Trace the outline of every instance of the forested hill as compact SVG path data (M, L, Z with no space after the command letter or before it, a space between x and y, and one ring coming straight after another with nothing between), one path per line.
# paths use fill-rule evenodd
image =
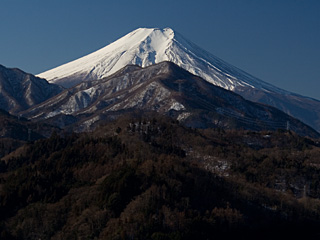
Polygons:
M155 117L124 117L100 127L91 133L64 135L53 133L50 138L30 142L2 159L0 167L0 239L7 239L196 239L214 239L221 237L225 239L267 239L301 237L317 240L319 236L320 212L320 173L319 144L316 140L300 137L291 132L279 132L224 131L219 129L196 130L183 127L176 121L160 116Z
M52 131L62 132L62 130L58 128L45 123L38 123L32 122L22 117L18 117L10 114L4 110L0 109L0 158L4 157L7 154L11 152L21 146L28 141L34 141L43 138L50 137Z

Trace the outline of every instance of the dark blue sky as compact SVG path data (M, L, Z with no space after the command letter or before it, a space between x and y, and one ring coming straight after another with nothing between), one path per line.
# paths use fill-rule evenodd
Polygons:
M1 0L0 13L0 64L9 67L17 67L27 72L36 74L83 56L100 48L114 41L131 31L139 27L170 27L177 31L196 44L220 58L263 80L281 88L320 100L320 0L191 0L164 0L160 1L144 0L129 1L119 0L114 1L100 0Z

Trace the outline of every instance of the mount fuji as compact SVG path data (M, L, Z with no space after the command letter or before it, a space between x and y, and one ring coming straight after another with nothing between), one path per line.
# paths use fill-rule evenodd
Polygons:
M228 90L233 90L238 86L246 86L284 92L268 84L261 81L221 60L200 48L183 37L183 36L169 28L162 29L152 28L139 28L107 46L95 52L81 58L58 67L40 74L37 76L47 79L49 82L58 84L67 87L71 87L83 81L87 81L101 79L114 73L127 65L137 65L144 67L165 61L170 61L190 72L201 77L215 85L222 87Z
M201 77L207 81L215 85L235 92L250 100L274 106L288 114L301 120L307 124L320 131L320 101L289 92L267 83L229 64L208 52L202 49L170 28L158 29L160 28L140 28L133 31L116 41L97 51L78 59L42 73L37 76L46 79L51 83L54 83L67 88L72 87L82 82L102 79L113 74L127 65L136 65L145 67L165 61L170 61L193 74Z

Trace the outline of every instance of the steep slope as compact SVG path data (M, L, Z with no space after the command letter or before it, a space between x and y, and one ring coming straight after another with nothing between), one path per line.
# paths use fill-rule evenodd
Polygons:
M93 53L76 60L38 75L52 82L67 87L71 87L83 81L89 81L103 78L112 74L129 64L139 65L143 67L164 61L170 61L213 84L238 93L247 99L258 102L265 103L278 108L286 113L299 119L310 125L320 132L320 101L295 94L289 92L271 85L227 63L197 46L183 37L183 36L169 28L162 29L152 28L139 28L107 46Z
M63 88L57 85L49 83L45 80L24 72L18 69L10 69L0 65L0 108L7 111L11 113L17 113L30 107L40 103L52 97L61 92Z
M254 129L253 130L286 128L289 121L290 127L300 134L316 137L320 135L313 130L295 119L274 108L264 105L247 101L239 95L219 87L213 85L170 62L163 62L145 68L129 65L111 76L97 81L84 82L63 92L55 97L25 112L26 118L43 119L61 127L77 122L80 130L89 129L104 119L111 119L126 111L154 111L174 117L188 126L200 128L214 127Z

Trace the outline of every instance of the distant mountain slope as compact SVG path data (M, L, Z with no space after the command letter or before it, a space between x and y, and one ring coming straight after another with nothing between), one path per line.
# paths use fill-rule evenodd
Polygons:
M263 91L258 89L252 88L238 87L240 88L235 89L235 92L252 101L267 104L273 106L298 119L311 126L319 132L320 132L320 101L310 98L306 97L296 94L281 94L276 92L268 91Z
M258 102L265 103L278 108L286 113L303 121L320 132L320 101L291 93L267 83L227 63L197 46L178 33L169 28L162 29L154 28L140 28L131 32L118 40L99 50L88 55L58 67L39 74L39 76L45 78L51 82L67 87L73 86L83 81L88 81L101 79L114 73L129 64L139 65L143 67L164 61L170 61L213 84L238 93L247 99Z
M30 107L40 103L57 94L61 92L63 88L57 85L48 83L46 80L36 77L31 74L26 73L18 69L11 69L0 65L0 109L3 109L11 113L17 113Z
M67 90L45 102L30 109L24 113L27 118L42 119L62 127L77 122L82 130L90 128L104 119L110 119L124 112L131 111L155 111L175 118L188 126L200 128L216 127L231 128L240 128L256 130L286 128L290 122L290 128L302 135L307 135L315 137L320 136L317 132L299 121L272 107L251 102L232 92L213 85L170 62L163 62L144 68L130 65L122 69L111 76L101 80L85 82Z

